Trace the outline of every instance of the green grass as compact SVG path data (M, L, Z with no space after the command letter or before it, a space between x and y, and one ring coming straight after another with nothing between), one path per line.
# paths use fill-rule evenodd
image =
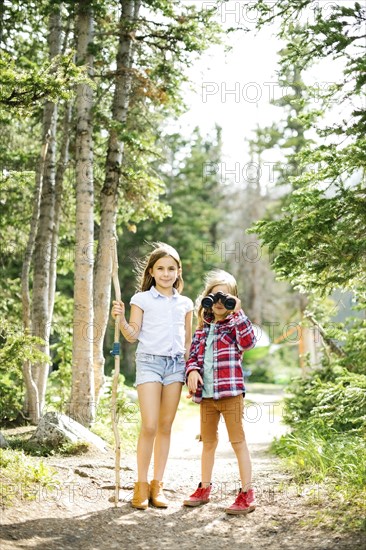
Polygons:
M41 461L36 461L27 455L22 451L18 451L11 449L0 449L0 506L9 506L19 499L35 499L40 487L47 487L53 484L55 472Z
M38 457L46 457L55 455L68 456L81 455L87 452L90 448L89 443L81 441L74 443L64 443L56 447L53 445L47 445L32 441L22 435L12 436L7 438L11 449L18 451L22 451L27 455Z
M117 404L119 417L118 424L122 453L130 453L135 452L140 425L140 416L138 403L131 400L124 394L125 386L120 383L120 391ZM115 442L112 423L111 406L111 399L110 390L106 392L99 402L95 420L89 429L113 447Z
M315 431L308 433L298 434L294 433L283 436L272 444L272 450L279 456L286 457L288 464L295 473L298 481L306 481L310 479L316 482L321 482L329 478L333 479L339 483L361 489L366 485L366 465L365 461L366 451L365 441L362 437L343 434L336 434L330 439Z
M312 431L287 434L273 442L271 449L274 453L284 459L284 464L291 474L294 482L300 486L316 484L319 494L326 495L325 500L327 506L319 513L325 524L329 524L338 529L364 529L366 474L366 440L356 435L333 433L319 433L313 429ZM315 524L318 519L314 518Z

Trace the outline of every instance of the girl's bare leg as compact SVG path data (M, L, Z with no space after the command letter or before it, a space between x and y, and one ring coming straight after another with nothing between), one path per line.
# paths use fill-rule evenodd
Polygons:
M154 479L161 481L163 477L169 452L172 424L174 420L179 402L183 384L179 382L176 382L162 387L160 409L157 432L154 447Z
M137 387L141 418L141 427L137 447L137 459L138 481L143 482L147 482L148 471L151 459L155 439L158 427L159 419L162 390L162 384L155 382L140 384Z

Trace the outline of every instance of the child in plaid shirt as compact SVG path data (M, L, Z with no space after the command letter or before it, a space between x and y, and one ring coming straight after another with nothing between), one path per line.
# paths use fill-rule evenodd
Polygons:
M242 487L234 503L224 511L229 514L246 514L256 509L254 491L251 485L251 462L243 427L243 419L245 390L242 366L243 351L254 347L256 340L252 324L241 308L241 302L238 297L236 281L233 276L223 270L213 270L207 274L205 289L197 300L198 308L198 325L191 345L189 358L186 365L186 379L190 397L200 405L200 438L203 443L201 462L201 480L196 491L184 502L185 506L198 506L209 502L211 487L211 479L216 449L218 442L218 424L221 414L224 418L232 447L237 458Z

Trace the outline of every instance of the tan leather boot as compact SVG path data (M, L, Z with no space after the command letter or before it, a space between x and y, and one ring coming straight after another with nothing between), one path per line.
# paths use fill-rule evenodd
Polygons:
M136 482L134 486L134 490L133 497L131 501L132 507L140 509L147 509L149 503L150 491L149 482Z
M163 482L162 482L158 480L152 480L150 486L150 500L153 505L154 506L160 508L167 508L168 506L168 501L165 496L163 490Z

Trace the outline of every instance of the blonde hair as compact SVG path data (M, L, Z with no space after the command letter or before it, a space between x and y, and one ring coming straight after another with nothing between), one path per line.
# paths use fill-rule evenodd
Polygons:
M175 261L180 272L179 272L176 280L173 285L180 294L183 289L184 283L181 272L182 266L178 252L168 244L160 242L155 242L150 244L154 247L152 252L146 256L143 260L139 261L136 266L137 278L137 291L148 291L155 283L155 279L151 276L150 271L158 260L163 257L172 257Z
M236 297L238 296L237 284L235 278L229 273L223 270L218 269L214 269L207 273L204 281L205 285L203 292L198 296L196 300L195 307L197 313L198 321L198 327L201 328L203 327L205 321L204 316L205 311L201 304L202 299L206 296L211 293L213 288L218 285L227 285L230 294Z

